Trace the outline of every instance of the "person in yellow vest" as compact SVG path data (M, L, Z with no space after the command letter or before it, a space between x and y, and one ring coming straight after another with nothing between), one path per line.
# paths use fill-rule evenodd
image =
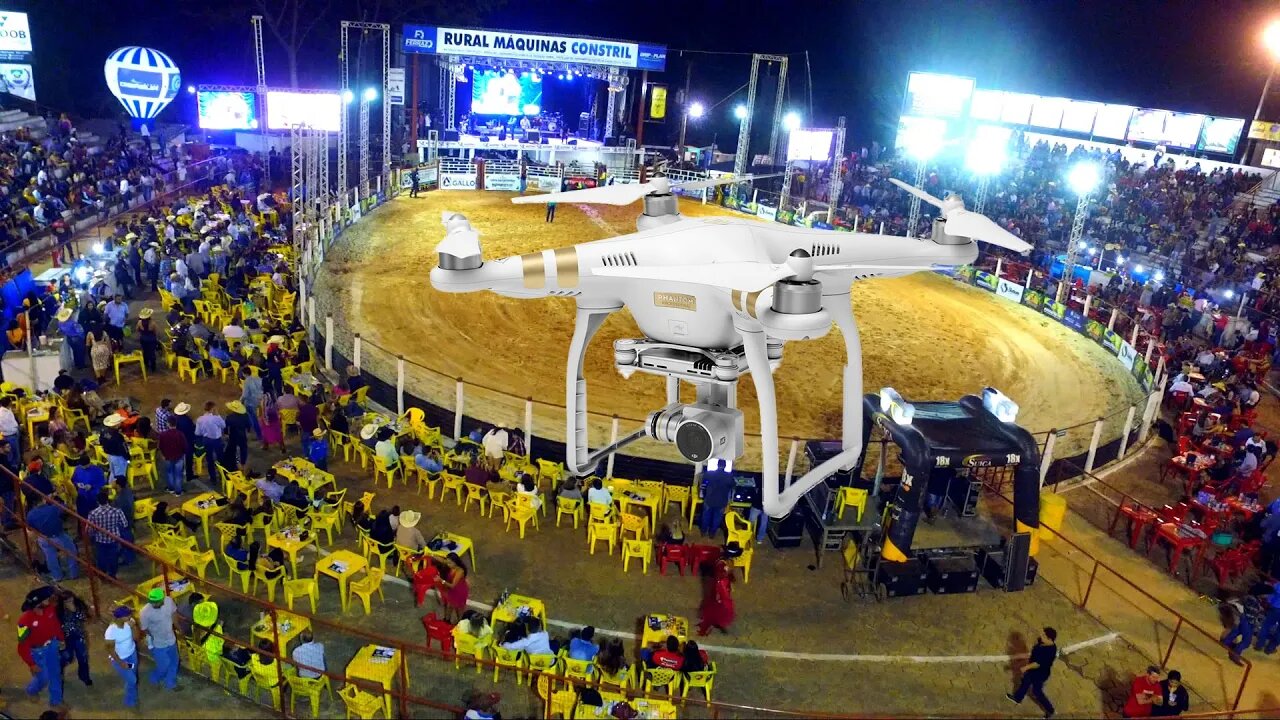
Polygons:
M192 619L195 626L193 636L197 644L205 650L207 660L211 666L217 667L221 660L223 652L224 640L222 636L223 626L218 620L219 610L215 602L207 600L197 604L193 609Z

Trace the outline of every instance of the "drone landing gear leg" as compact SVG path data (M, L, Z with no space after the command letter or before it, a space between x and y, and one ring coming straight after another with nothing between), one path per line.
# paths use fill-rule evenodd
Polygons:
M855 462L862 449L862 428L863 420L861 399L863 382L862 353L859 331L852 310L849 293L823 297L823 306L834 320L844 339L846 351L846 363L843 374L842 445L844 456L852 453L853 457L849 462ZM847 469L848 465L842 465L840 469Z
M761 327L751 328L736 327L741 334L747 361L758 399L762 448L761 462L763 490L762 505L765 512L774 517L781 516L791 509L781 501L778 473L779 464L775 388L768 358L766 336Z
M679 401L679 378L668 375L666 378L666 401L668 405L675 403Z
M574 334L570 344L566 374L566 463L571 474L580 475L591 472L594 468L588 464L589 447L587 428L587 385L582 373L586 347L607 316L619 308L615 307L601 308L589 308L579 305L576 312Z

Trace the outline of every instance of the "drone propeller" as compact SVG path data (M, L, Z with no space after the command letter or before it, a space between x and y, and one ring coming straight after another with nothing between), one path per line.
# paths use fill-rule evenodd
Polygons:
M954 196L945 200L941 200L919 188L895 178L890 178L893 184L924 201L939 208L945 221L945 232L950 235L982 241L1024 254L1033 247L984 215L966 209L961 199Z
M780 175L780 173L761 175L750 175L677 183L671 183L668 178L659 176L646 183L616 184L584 189L545 194L520 196L511 198L514 204L542 204L554 202L592 204L628 205L648 195L667 195L674 189L698 190L719 185L736 183Z

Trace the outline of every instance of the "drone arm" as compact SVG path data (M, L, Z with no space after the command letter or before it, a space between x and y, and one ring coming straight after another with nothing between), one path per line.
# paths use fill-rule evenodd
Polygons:
M581 475L590 472L595 465L588 462L589 448L587 425L587 384L583 374L585 351L592 338L608 315L622 306L591 308L579 304L576 311L574 333L570 346L566 374L566 465L572 474Z

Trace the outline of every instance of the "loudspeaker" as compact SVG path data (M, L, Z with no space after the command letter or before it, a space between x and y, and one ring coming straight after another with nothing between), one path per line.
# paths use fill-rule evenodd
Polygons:
M1031 534L1026 532L1012 534L1005 549L1005 581L1004 586L1006 591L1020 591L1024 589L1027 583Z
M804 540L805 532L805 514L798 505L795 510L782 518L770 520L767 530L767 534L773 546L780 549L800 546Z
M947 557L929 558L927 565L927 586L934 594L950 594L976 592L979 572L972 556L962 557Z
M531 129L526 132L526 142L536 144L541 142L541 134L539 130L535 129Z
M924 562L915 557L905 562L889 562L881 560L878 567L876 579L876 585L884 584L887 597L897 597L921 594L927 590L927 574Z
M448 142L457 142L460 138L459 131L455 130L444 130L443 133L443 141Z

